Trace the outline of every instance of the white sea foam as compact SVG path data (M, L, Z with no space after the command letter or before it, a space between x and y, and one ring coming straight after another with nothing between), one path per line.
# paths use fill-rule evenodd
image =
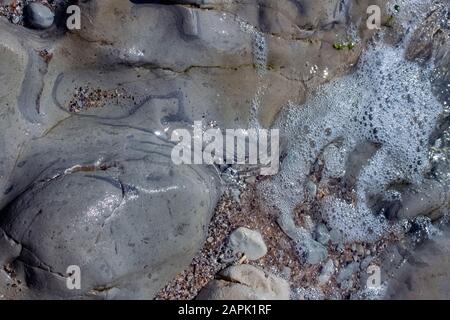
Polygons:
M367 50L361 58L358 69L354 73L335 80L325 85L310 97L306 104L297 106L292 105L285 109L277 125L288 139L287 154L282 164L280 174L273 178L260 184L260 189L268 203L280 211L285 222L290 217L294 208L305 200L305 187L314 163L327 147L333 146L334 152L327 152L325 159L332 171L340 172L338 164L346 159L345 153L350 154L358 145L370 143L377 146L377 150L359 171L353 189L355 201L349 203L335 195L328 196L322 202L322 215L328 226L341 232L346 242L361 241L376 241L390 230L390 224L381 216L372 210L370 200L375 198L390 199L393 193L391 186L398 183L420 185L425 173L430 169L428 138L436 126L439 117L443 111L443 107L432 94L430 79L431 66L426 67L404 60L404 47L400 45L395 47L387 45L380 41ZM406 26L420 14L409 16L405 6L401 22ZM417 1L408 1L411 10L417 10Z

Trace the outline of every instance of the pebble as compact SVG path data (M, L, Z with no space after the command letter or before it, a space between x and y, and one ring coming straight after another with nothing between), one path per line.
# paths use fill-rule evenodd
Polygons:
M361 263L361 266L360 267L362 271L366 271L369 266L374 259L372 256L370 256L366 257Z
M323 246L323 245L316 241L311 237L312 238L308 240L302 243L301 247L305 255L306 263L313 265L318 264L325 260L328 256L328 252L327 248Z
M342 245L343 243L343 237L342 233L338 230L336 229L332 229L330 232L330 238L333 244L336 245Z
M327 245L331 238L330 234L327 228L324 224L319 224L316 229L315 232L315 237L318 242L324 245Z
M34 2L27 5L24 12L26 21L28 25L34 28L39 29L46 29L52 26L54 19L54 14L51 9L40 3Z
M310 215L305 215L304 218L305 227L308 231L313 232L313 229L314 231L316 225L314 221Z
M335 270L334 264L332 259L329 259L322 268L321 272L318 278L318 280L319 284L323 285L327 283L329 283L328 282L333 274L334 274Z
M312 200L313 199L316 197L317 193L317 186L313 181L309 180L308 181L306 185L306 189L308 193Z
M249 265L243 264L229 267L219 273L219 279L212 280L202 289L196 299L199 300L289 300L290 296L290 284L284 279L259 268Z
M363 245L361 244L357 244L356 247L356 253L360 256L364 256L365 254L365 249Z
M360 264L356 262L352 262L346 266L341 270L336 278L337 283L341 284L342 283L345 281L350 279L354 273L358 271L360 266Z
M229 241L229 247L235 254L240 253L244 253L246 257L250 260L256 260L264 256L267 252L267 248L261 235L258 231L251 230L251 229L240 227L231 233Z

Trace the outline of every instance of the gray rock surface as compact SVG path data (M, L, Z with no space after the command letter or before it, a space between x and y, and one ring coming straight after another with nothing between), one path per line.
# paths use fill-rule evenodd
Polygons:
M17 245L10 250L0 250L2 257L28 285L31 293L44 297L71 297L75 294L80 297L131 298L150 298L184 266L189 264L204 240L207 226L216 202L217 192L213 176L202 168L172 165L168 153L170 146L153 134L123 126L76 118L63 124L37 141L24 151L14 188L22 191L20 196L6 206L0 217L0 227L6 238ZM67 291L64 277L68 265L78 265L82 272L82 290L73 292Z
M186 267L201 247L219 194L215 174L208 167L174 166L169 158L173 144L169 140L170 132L164 129L184 125L183 98L179 93L156 88L154 94L148 90L161 76L149 71L123 67L105 68L101 65L92 65L86 70L85 60L73 58L63 39L45 39L34 33L0 20L0 47L1 111L0 128L3 133L0 139L0 199L1 259L0 296L11 298L124 298L151 299L157 291ZM82 290L68 290L66 286L66 270L72 264L81 268ZM16 281L21 281L18 287L9 285Z
M205 287L201 291L197 297L198 300L288 300L290 297L290 288L288 282L281 278L250 265L238 265L227 268L219 273L220 280L213 280Z
M64 33L48 30L31 30L12 25L0 16L0 262L0 295L12 298L34 297L49 298L152 298L158 289L186 267L203 243L205 231L219 194L214 173L207 167L173 166L169 158L171 147L168 138L175 128L188 127L196 120L214 121L223 128L245 128L258 121L264 128L270 126L283 106L290 102L303 103L307 92L345 72L354 65L372 32L368 32L360 18L371 1L297 1L283 0L183 2L197 4L193 6L135 3L123 0L81 1L82 30ZM233 278L255 287L244 289L244 296L289 298L288 285L278 278L253 270L250 277L232 274ZM327 258L326 248L308 236L303 243L308 263L319 263ZM68 265L80 265L82 273L82 291L69 291L65 286L65 272ZM360 39L354 49L338 51L332 47L335 42L347 41L352 36ZM48 13L34 16L40 27L49 27ZM17 280L22 282L17 289L2 284Z
M349 280L359 269L360 265L358 262L352 262L340 270L336 278L337 283L341 284L345 281Z
M36 2L32 2L25 7L24 12L26 18L26 22L31 26L37 29L46 29L52 26L54 19L54 14L50 8L45 5L41 3Z
M330 233L328 230L328 228L323 224L318 224L315 230L315 237L317 241L323 245L327 245L331 238Z
M438 218L442 216L444 211L440 210L447 206L450 201L450 189L448 185L434 180L426 180L417 188L411 188L404 192L402 196L401 204L397 213L397 218L413 218L419 215L426 215L434 218Z
M418 300L446 300L450 298L450 247L449 232L447 229L442 235L426 242L419 247L414 254L406 258L406 262L397 270L392 270L393 275L389 282L388 288L384 299L396 299L403 300L407 299Z
M264 256L267 252L267 248L261 235L258 231L251 230L247 228L241 227L232 232L229 239L229 247L235 254L242 253L250 260L256 260Z
M314 239L310 231L303 227L299 228L294 223L288 216L282 215L279 220L278 224L279 223L283 230L291 239L295 239L295 242L298 255L301 261L312 265L321 263L323 261L328 257L328 251L326 247Z
M335 272L335 268L333 260L329 259L322 267L320 274L318 278L318 283L321 285L323 285L327 283L331 278L331 277Z
M323 261L328 257L328 253L327 248L320 243L316 241L311 238L301 243L301 250L300 252L304 254L306 263L311 264L313 265L318 264Z

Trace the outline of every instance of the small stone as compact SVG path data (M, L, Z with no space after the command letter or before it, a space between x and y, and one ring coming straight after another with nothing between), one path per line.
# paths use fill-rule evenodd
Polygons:
M256 182L256 178L255 176L252 176L245 178L245 182L249 184L255 184Z
M356 247L356 253L360 256L364 256L365 254L365 249L363 245L361 244L357 244Z
M308 215L304 215L302 218L304 226L304 228L308 231L312 232L314 229L315 225L313 219Z
M31 27L38 29L46 29L52 26L54 19L54 14L51 9L40 3L35 2L28 4L25 8L24 12L26 21Z
M346 266L341 270L336 278L337 283L341 284L342 283L345 281L350 279L354 273L358 271L360 266L360 264L356 262L352 262Z
M349 280L344 280L340 285L341 289L347 290L352 289L354 285L354 281L351 279L347 279Z
M345 154L343 150L332 144L325 148L323 154L325 166L324 169L324 176L332 178L339 178L345 175Z
M230 235L229 244L230 249L236 254L239 253L244 253L246 257L250 260L256 260L264 256L267 252L267 248L261 235L259 232L248 229L248 228L241 227L237 229Z
M343 237L342 233L338 230L336 229L332 229L330 232L330 238L333 244L336 245L342 245L343 243Z
M306 189L308 193L308 194L313 200L316 197L317 193L317 186L313 181L309 180L308 181L306 184Z
M284 266L282 270L282 274L285 278L289 279L290 278L292 273L292 269L286 266Z
M368 268L371 263L374 259L372 256L368 256L362 260L360 267L363 272L365 272Z
M212 280L202 289L197 297L198 300L288 300L290 297L290 288L289 284L286 280L260 269L250 265L239 265L232 266L218 273L221 280Z
M212 238L214 237L208 237L207 240L208 243L212 243L214 239Z
M319 284L324 285L324 284L329 283L328 282L335 271L333 260L329 259L322 268L321 273L318 278L318 280Z
M328 256L328 251L326 247L325 247L321 244L310 237L311 238L305 241L300 245L301 251L304 255L306 260L306 263L313 265L319 264L320 263L325 260Z
M318 242L324 245L327 245L331 238L330 234L327 227L323 224L319 224L316 229L315 232L315 237Z

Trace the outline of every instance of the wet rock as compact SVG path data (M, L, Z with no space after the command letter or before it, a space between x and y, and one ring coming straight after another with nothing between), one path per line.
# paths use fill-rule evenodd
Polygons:
M322 285L327 284L334 272L335 272L335 268L334 263L332 259L329 259L323 266L321 270L321 272L318 278L318 283Z
M423 62L429 60L432 56L434 51L439 47L440 43L445 41L449 36L448 25L448 16L447 18L449 7L444 3L436 2L433 10L415 31L408 45L405 55L407 59L419 61Z
M81 29L73 40L79 42L80 38L88 40L90 49L95 49L97 55L104 57L111 63L123 63L138 66L149 65L156 69L172 70L180 78L184 76L190 82L211 84L204 88L194 87L183 89L188 91L196 90L202 92L186 100L187 107L196 114L206 113L220 124L229 127L246 126L254 115L265 126L269 126L274 120L282 105L292 101L304 100L306 91L344 72L356 62L363 47L337 53L331 44L337 38L347 38L350 21L357 22L361 17L350 15L345 21L335 22L336 4L324 0L306 6L294 4L290 1L263 0L264 4L228 1L224 2L202 3L199 8L165 5L148 5L119 0L106 1L80 3L83 12ZM272 29L280 29L276 26L271 27L272 22L265 20L266 15L282 17L289 26L281 28L280 35L274 33ZM365 12L367 7L364 2L347 6L340 12ZM149 32L143 33L134 29L150 22ZM361 30L361 46L370 36ZM255 115L252 109L251 101L259 101ZM113 21L125 20L127 23L112 26ZM164 38L171 37L169 42L161 38L164 33ZM97 46L96 43L105 43L107 46ZM191 79L200 75L205 79ZM292 19L286 16L286 12L290 12ZM213 10L202 10L203 6ZM230 106L226 108L218 107L224 105Z
M368 256L364 258L361 262L360 267L364 274L364 271L366 271L374 259L374 257L370 256Z
M304 229L309 233L313 233L315 228L315 223L313 219L310 215L302 215L301 219L301 223Z
M306 263L313 265L318 264L323 261L328 257L328 252L326 247L311 238L307 241L304 242L300 244L302 254L304 255Z
M69 298L75 296L89 298L98 297L111 299L152 298L161 287L189 264L192 258L201 247L212 212L211 186L197 177L198 172L147 162L123 162L119 170L113 167L103 170L74 171L42 184L38 183L2 212L0 223L5 245L13 243L22 249L2 247L0 261L8 261L19 277L25 277L30 296L37 296L49 298ZM65 285L66 269L71 265L80 266L83 288L77 291L68 290ZM188 190L206 190L200 193Z
M445 211L441 210L447 207L450 202L450 190L448 185L432 180L425 180L422 185L409 189L402 194L401 206L398 209L396 216L400 219L404 218L409 219L415 218L419 215L424 215L429 216L433 219L437 219L443 215Z
M303 262L314 265L319 263L326 259L328 255L328 251L327 248L313 238L311 232L304 228L296 226L294 222L288 215L283 215L278 219L278 223L282 229L291 239L295 241L295 245L300 260Z
M450 244L448 228L444 234L432 240L427 241L416 250L399 269L389 269L393 274L392 278L389 282L389 286L384 299L415 300L419 300L450 299Z
M39 29L46 29L52 26L54 19L54 14L50 8L41 3L37 2L32 2L26 6L24 10L24 14L27 24L34 28Z
M298 6L291 1L264 1L264 5L229 1L207 2L212 10L203 10L204 2L197 1L198 6L179 6L136 1L82 1L82 29L56 37L50 35L44 38L31 31L0 20L0 80L0 96L5 107L0 109L0 195L1 261L11 265L12 271L22 280L23 294L42 297L119 298L151 298L164 283L186 267L203 242L204 230L211 216L218 193L215 187L215 176L208 168L172 166L168 155L172 146L168 141L171 131L200 119L214 120L224 128L245 128L254 121L269 127L282 107L290 101L303 102L308 91L348 70L358 59L365 42L371 36L360 22L360 13L366 11L368 0L339 6L329 1L317 1ZM309 236L300 244L310 264L326 259L326 248ZM83 289L79 292L66 292L65 273L68 264L81 266ZM356 32L362 40L354 49L336 52L332 43L347 38L350 30ZM50 28L49 12L42 8L34 18L34 28ZM96 101L106 91L107 101ZM269 295L287 297L278 291ZM280 20L285 13L290 17L284 21Z
M292 219L290 219L288 215L283 215L278 219L278 223L286 234L294 241L299 258L302 262L314 265L314 264L318 264L325 260L328 256L328 252L327 248L313 238L311 232L302 227L297 227Z
M349 264L342 269L341 269L336 278L336 280L338 284L342 284L345 281L350 279L353 275L355 273L359 270L360 264L356 262L353 262Z
M323 245L327 245L331 238L330 234L327 227L323 224L318 224L315 231L315 238L317 241Z
M229 246L231 250L235 253L243 253L250 260L256 260L264 256L267 252L267 248L261 235L259 232L251 230L247 228L242 227L237 229L230 235L229 242Z
M198 300L288 300L290 297L290 288L287 281L274 275L250 265L240 265L227 268L219 273L221 280L213 280L205 287L201 291L197 297Z
M381 265L381 269L386 271L387 272L397 269L401 264L405 262L405 258L408 254L402 251L399 245L391 245L393 246L388 246L385 251L382 252L381 257L382 264Z
M308 180L306 184L306 189L310 198L313 199L316 197L317 193L317 185L313 182L310 180Z
M8 181L11 186L1 200L6 204L0 214L0 227L8 241L3 241L0 261L7 261L16 275L22 280L21 292L28 297L67 298L125 298L150 299L163 286L188 265L205 240L206 232L219 192L216 188L214 175L208 168L173 165L170 158L171 144L165 137L154 133L161 129L149 120L167 117L161 108L170 113L169 99L144 99L135 105L126 100L127 107L133 106L133 112L123 113L125 107L109 102L109 114L103 109L86 117L76 113L30 143L24 143L17 167ZM70 265L77 265L81 268L83 288L79 291L68 290L65 284L66 269Z

